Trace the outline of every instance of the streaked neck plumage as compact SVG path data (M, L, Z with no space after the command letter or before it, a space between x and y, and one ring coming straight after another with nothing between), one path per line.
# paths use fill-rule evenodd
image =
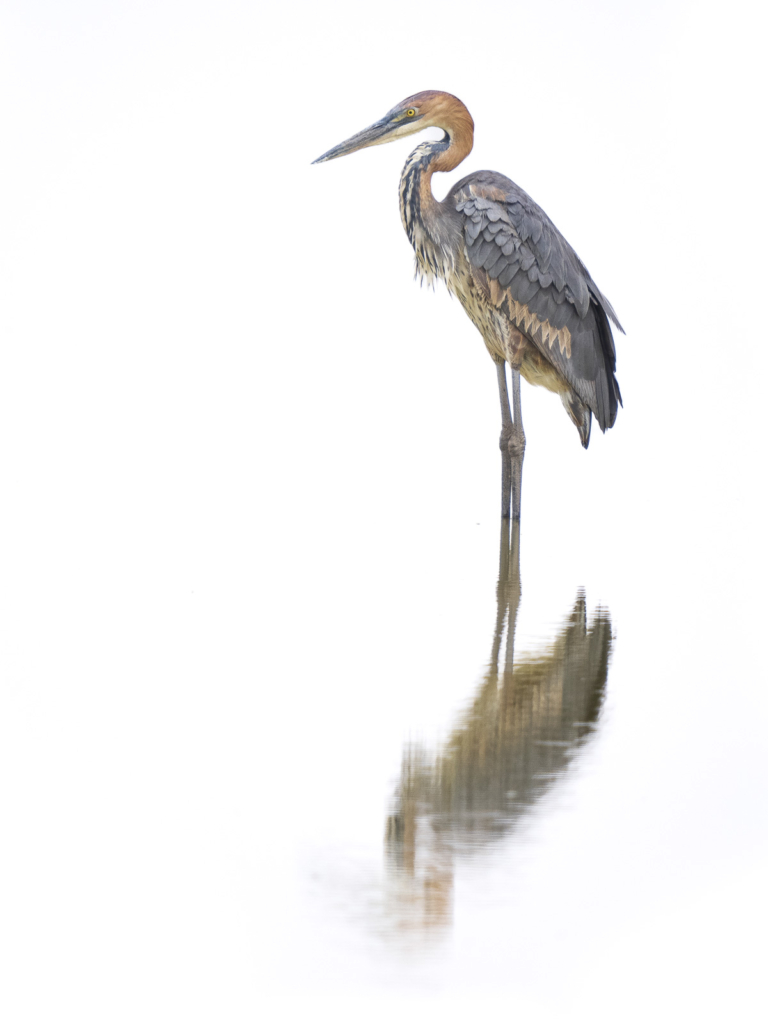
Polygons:
M432 173L452 171L471 152L473 141L473 125L467 111L466 121L445 128L446 134L442 140L423 142L409 156L401 174L399 194L402 223L416 254L416 275L433 284L435 276L446 280L454 268L454 259L449 241L451 219L443 204L435 200L431 187Z

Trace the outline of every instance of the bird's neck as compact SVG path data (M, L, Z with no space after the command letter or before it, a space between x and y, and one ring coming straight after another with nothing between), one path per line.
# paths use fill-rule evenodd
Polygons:
M415 149L409 156L402 171L399 190L401 219L405 230L412 245L417 249L418 237L426 228L424 221L426 214L427 220L435 201L431 187L432 166L437 155L435 150L445 145L443 141L424 143Z
M403 225L413 246L417 248L417 234L420 228L429 232L430 223L436 217L439 205L432 192L431 181L433 173L451 171L460 164L472 149L473 133L470 119L468 125L452 125L441 140L422 143L409 155L402 172L400 184L400 206Z

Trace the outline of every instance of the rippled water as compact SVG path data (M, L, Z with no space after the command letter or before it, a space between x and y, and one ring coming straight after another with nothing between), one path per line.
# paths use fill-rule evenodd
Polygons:
M502 523L502 552L493 645L488 670L449 734L434 753L411 741L406 743L393 808L386 822L386 862L391 885L391 911L402 929L448 928L452 924L454 860L470 858L514 835L516 825L562 777L598 725L604 697L611 646L611 622L606 610L598 609L588 630L585 596L580 592L569 616L550 642L533 651L515 652L515 635L521 591L519 569L519 527L514 523L511 550L509 544L510 523Z
M545 579L527 584L525 568L538 560L520 553L521 531L502 521L498 561L487 543L485 619L470 622L469 631L487 644L483 670L462 688L456 684L450 651L463 648L460 636L442 635L449 652L433 652L432 676L403 672L410 685L424 688L433 700L431 720L422 694L405 700L398 724L386 713L374 724L378 694L360 697L359 710L368 709L355 724L338 705L313 724L328 731L341 772L309 758L319 778L307 785L322 803L322 821L299 833L298 903L285 956L299 955L309 987L338 999L404 993L407 1006L426 998L450 1015L466 999L509 999L522 1010L556 1018L577 1006L602 1016L639 970L656 972L653 984L637 997L637 1012L648 1012L659 991L678 1001L694 985L717 1005L752 1006L751 977L757 953L749 920L764 898L765 817L760 764L759 727L732 710L734 691L749 705L757 698L748 650L731 646L738 621L709 600L714 577L700 544L676 543L677 530L639 539L635 553L605 564L604 600L590 602L581 586L568 593L555 559L544 557ZM447 605L481 603L457 587L442 594ZM702 965L726 964L724 972L707 978ZM727 706L721 701L724 678L731 689ZM393 684L388 700L397 704L401 691ZM535 610L525 615L526 594ZM395 764L395 737L402 736ZM745 993L730 988L737 978Z

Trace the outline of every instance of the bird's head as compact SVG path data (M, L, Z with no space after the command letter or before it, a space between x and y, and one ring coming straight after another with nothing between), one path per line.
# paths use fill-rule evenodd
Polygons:
M474 126L468 110L460 100L448 93L430 90L411 95L394 107L381 119L328 151L312 163L323 163L371 146L385 144L432 127L442 128L452 137L456 132L469 137L469 149Z

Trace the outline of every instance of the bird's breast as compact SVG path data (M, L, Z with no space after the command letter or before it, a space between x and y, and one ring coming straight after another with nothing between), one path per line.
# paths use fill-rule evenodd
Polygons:
M450 254L432 239L428 232L417 226L410 239L414 249L416 277L422 282L433 285L436 279L440 279L446 282L450 290L453 271L453 261Z

